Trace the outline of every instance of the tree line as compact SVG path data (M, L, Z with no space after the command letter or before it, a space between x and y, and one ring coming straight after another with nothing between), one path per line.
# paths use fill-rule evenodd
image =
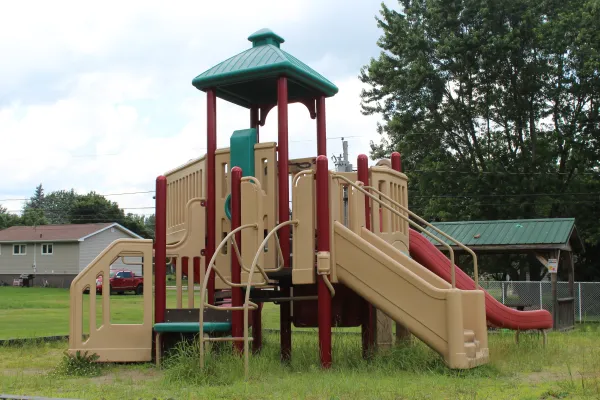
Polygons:
M409 178L409 207L431 221L483 220L575 217L578 230L585 241L586 251L577 257L576 279L600 279L600 106L600 1L589 0L400 0L397 7L382 6L377 22L382 34L378 42L380 54L363 67L359 77L367 86L361 95L362 113L382 116L383 121L378 127L380 140L371 141L371 156L376 159L398 150L402 155L404 170ZM485 272L498 278L523 279L528 271L532 280L543 278L545 270L530 254L489 256L482 265Z
M92 191L86 194L78 194L72 189L55 191L45 194L42 184L36 187L34 193L24 205L21 214L10 213L5 207L0 206L0 229L4 229L12 226L19 225L29 226L55 224L74 224L116 222L145 238L154 238L154 231L155 219L154 215L143 215L124 212L117 203L109 200L105 197Z

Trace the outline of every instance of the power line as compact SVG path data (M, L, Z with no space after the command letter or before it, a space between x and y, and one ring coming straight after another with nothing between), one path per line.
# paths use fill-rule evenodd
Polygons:
M600 192L565 192L561 193L533 193L511 194L480 194L458 195L410 195L410 198L436 198L455 199L460 198L464 199L482 197L533 197L546 196L550 197L555 196L600 196Z
M154 192L156 191L153 190L149 191L127 192L118 193L102 194L97 194L97 195L106 197L115 196L128 195L139 194L143 194L156 193ZM9 198L7 199L0 199L0 202L5 201L26 201L32 199L30 198ZM65 191L68 191L66 190L58 190L50 193L56 192ZM79 195L82 196L84 195Z

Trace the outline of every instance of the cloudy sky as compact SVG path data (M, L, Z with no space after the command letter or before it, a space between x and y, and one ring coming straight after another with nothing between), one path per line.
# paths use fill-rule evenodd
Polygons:
M360 68L379 53L376 42L381 33L375 22L381 0L321 0L185 1L121 0L96 3L58 0L48 1L8 1L0 14L0 133L2 153L0 157L0 204L12 211L20 211L24 199L31 195L36 185L42 183L46 191L74 188L79 194L93 190L104 195L152 190L156 176L205 153L205 95L191 86L191 80L203 71L250 46L247 36L266 26L286 39L283 48L324 75L339 87L339 93L327 103L328 156L341 153L341 136L348 137L351 161L360 153L368 153L369 140L379 140L376 131L377 118L360 114ZM312 156L316 154L315 125L303 105L290 105L290 158ZM218 147L227 147L229 137L234 130L248 127L248 111L219 100L217 106ZM130 212L149 214L153 205L152 193L108 197ZM277 141L276 112L271 112L261 132L261 141Z

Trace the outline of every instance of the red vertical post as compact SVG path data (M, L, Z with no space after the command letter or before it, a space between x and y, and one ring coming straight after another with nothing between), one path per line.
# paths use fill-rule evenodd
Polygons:
M283 76L278 79L277 88L278 126L278 214L279 224L289 220L289 197L288 148L288 84L286 76ZM280 305L280 331L281 359L287 362L291 357L291 306L290 302L285 302ZM290 235L289 226L285 226L279 230L279 239L284 261L284 268L290 268ZM287 297L290 295L290 287L281 287L282 296Z
M210 261L214 253L216 244L215 238L216 230L216 209L215 176L216 170L215 163L216 141L216 94L214 89L207 89L207 156L206 160L207 186L206 206L207 210L207 236L205 256ZM215 275L213 271L209 279L208 286L208 304L214 304L215 296ZM206 266L208 268L208 261Z
M256 129L257 141L257 142L261 141L259 139L259 110L258 106L251 106L250 111L250 127Z
M402 171L401 162L401 156L399 152L393 152L391 155L391 159L392 169L397 171L400 172Z
M252 339L253 337L252 345L252 349L254 353L260 351L262 347L262 309L263 303L258 303L258 309L252 311Z
M238 167L231 168L231 230L241 227L241 189L242 169ZM232 337L243 337L243 311L232 310ZM238 284L241 283L241 268L236 251L231 251L231 281ZM240 287L232 287L232 307L239 307L243 305L242 295L242 291ZM242 341L234 341L234 348L237 352L242 353L244 344ZM234 234L235 240L241 251L241 232Z
M328 165L328 161L326 155L318 155L316 163L316 195L317 229L318 233L317 252L330 252L330 246L329 186ZM331 339L331 294L326 284L323 276L319 276L317 284L318 286L318 322L319 342L321 366L324 368L330 368L332 362Z
M320 95L317 99L317 155L323 155L327 156L326 126L325 101L325 97Z
M166 202L167 196L167 180L165 176L160 176L156 179L155 210L155 267L154 271L155 275L155 323L160 323L164 322L164 318L166 306L166 238L167 222L166 224L167 214Z
M366 302L366 308L364 312L361 328L362 337L363 357L368 358L372 350L375 346L375 308L370 304ZM357 170L358 180L364 183L365 187L369 185L368 159L366 155L360 154L357 160ZM369 198L365 198L365 219L366 229L371 230L371 215Z

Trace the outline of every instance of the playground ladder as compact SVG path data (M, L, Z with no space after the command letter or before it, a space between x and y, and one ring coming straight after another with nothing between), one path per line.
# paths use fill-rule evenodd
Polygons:
M245 377L248 378L249 368L249 342L254 339L248 336L249 320L249 310L256 310L259 306L249 299L252 286L256 287L267 286L273 283L268 277L267 272L276 272L282 269L284 264L280 263L277 268L266 269L258 264L260 256L269 240L280 228L290 225L295 226L299 222L295 220L291 220L282 223L273 228L265 237L263 241L258 248L250 268L246 268L243 264L241 255L234 235L246 228L258 229L258 224L245 224L233 230L220 242L213 255L206 270L200 296L200 367L204 369L204 342L217 341L230 341L235 342L244 341L244 346L243 350L244 356L244 361ZM244 311L243 330L244 333L242 337L204 337L203 331L204 317L204 307L219 311ZM217 306L210 304L206 301L207 288L210 275L213 270L222 280L227 285L232 288L240 288L245 287L245 298L242 306ZM234 249L242 270L248 272L248 279L246 283L234 283L229 280L216 268L214 268L217 255L230 240ZM260 282L253 282L252 280L256 269L264 279ZM280 244L276 235L275 237L277 246L279 253L279 262L283 258L281 252Z

